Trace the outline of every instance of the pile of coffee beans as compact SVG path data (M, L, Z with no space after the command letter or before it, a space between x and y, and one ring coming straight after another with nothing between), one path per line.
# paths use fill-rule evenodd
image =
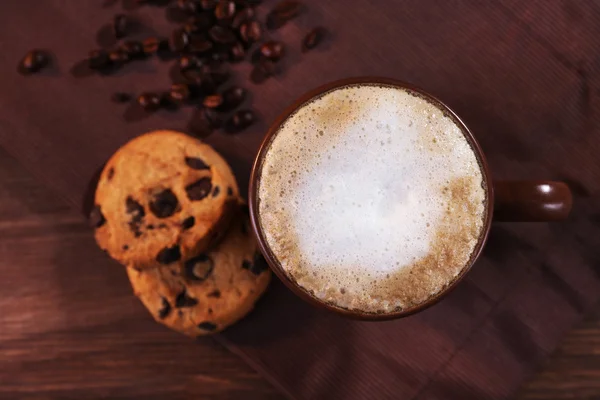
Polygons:
M305 7L300 1L284 0L276 4L268 13L264 24L258 21L255 8L262 0L136 0L137 5L150 5L166 7L166 16L180 25L164 37L148 37L140 41L126 39L130 34L135 23L128 15L119 13L113 17L110 30L116 45L110 49L103 48L90 51L86 63L88 69L102 75L111 74L129 63L141 61L155 56L165 61L174 61L170 74L172 85L168 90L145 92L135 96L128 93L114 93L110 100L116 103L127 103L135 99L136 105L148 113L161 109L176 110L184 106L191 106L196 109L188 128L196 135L205 136L222 127L226 132L237 133L252 125L257 116L251 109L238 110L246 97L246 89L234 85L222 91L222 86L229 80L232 71L228 68L227 63L238 63L248 59L254 65L248 79L258 85L280 72L280 61L285 57L287 49L283 42L266 39L267 32L280 28L303 12ZM24 74L36 73L48 65L50 60L49 54L40 50L33 50L26 55L19 65L19 71ZM326 35L324 27L317 27L308 32L300 45L301 52L305 52L318 46Z

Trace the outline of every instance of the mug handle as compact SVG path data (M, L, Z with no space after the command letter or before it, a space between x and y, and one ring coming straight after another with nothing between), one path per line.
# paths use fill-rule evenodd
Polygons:
M563 220L567 218L571 210L572 204L572 195L568 186L564 182L548 181L495 181L494 185L494 221L530 222Z

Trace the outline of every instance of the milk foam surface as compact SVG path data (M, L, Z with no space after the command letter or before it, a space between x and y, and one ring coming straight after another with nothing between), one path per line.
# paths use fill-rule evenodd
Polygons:
M486 207L481 169L475 154L458 125L434 105L410 92L394 87L359 85L334 90L303 106L284 123L271 143L262 167L258 192L260 221L267 243L285 271L305 289L317 297L341 307L377 313L409 308L423 302L449 284L468 263L481 235Z

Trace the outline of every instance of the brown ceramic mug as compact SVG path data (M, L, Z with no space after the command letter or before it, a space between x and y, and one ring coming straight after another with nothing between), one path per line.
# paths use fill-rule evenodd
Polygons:
M422 310L436 303L453 289L467 273L479 257L486 242L492 221L534 222L553 221L566 219L572 206L572 196L569 188L565 183L552 181L493 181L485 156L480 146L469 129L449 107L438 99L424 91L404 82L385 78L364 77L340 80L319 87L300 97L275 120L264 138L252 169L249 191L249 201L251 221L260 248L268 264L284 284L297 295L312 304L352 318L371 320L383 320L403 317ZM425 99L453 120L456 125L461 128L479 161L486 191L486 203L487 207L481 235L468 264L463 268L456 278L436 294L414 307L387 313L370 313L352 309L346 309L319 299L300 286L281 266L269 246L262 227L258 204L258 188L264 159L272 141L282 125L294 112L313 99L337 88L355 85L369 85L382 85L410 91Z

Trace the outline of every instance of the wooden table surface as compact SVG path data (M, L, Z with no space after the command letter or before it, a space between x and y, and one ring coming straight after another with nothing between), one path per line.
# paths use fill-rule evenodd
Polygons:
M0 149L0 342L0 399L90 399L95 398L148 399L211 398L278 399L283 397L247 365L210 338L193 341L156 324L132 294L124 272L118 265L114 265L95 249L92 236L81 216L42 184L36 181L8 155ZM556 353L517 396L523 399L600 399L600 304L596 313L570 333ZM71 249L89 247L88 259L74 258Z

